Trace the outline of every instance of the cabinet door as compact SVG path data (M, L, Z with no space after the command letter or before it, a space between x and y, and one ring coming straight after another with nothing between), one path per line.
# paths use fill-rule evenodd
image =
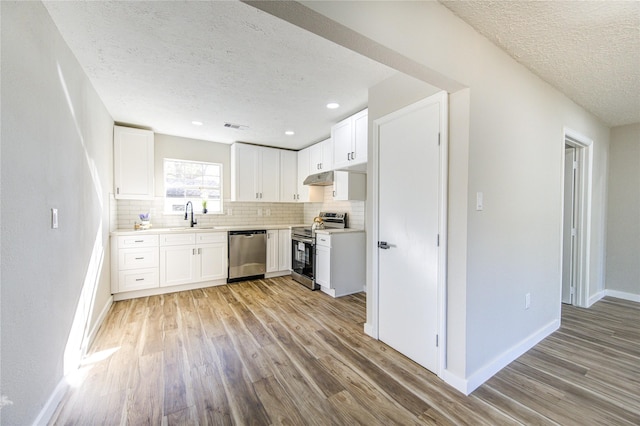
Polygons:
M303 185L304 180L309 176L310 164L310 148L307 148L297 152L297 172L298 176L297 180L298 192L298 201L303 202L309 201L309 186Z
M256 183L256 188L259 188L259 201L272 202L276 202L280 201L280 150L272 148L266 148L260 147L261 160L260 163L260 179Z
M255 188L259 163L259 153L256 147L244 144L234 144L231 148L231 167L232 177L231 188L232 192L231 196L233 201L258 201L259 191Z
M197 271L196 262L198 260L197 253L195 246L190 245L188 246L170 246L160 247L160 287L163 287L194 282Z
M273 272L278 271L279 263L279 241L278 230L267 230L267 259L266 272Z
M120 271L118 275L118 292L125 292L159 287L158 274L158 267L154 268L131 270Z
M298 198L298 174L297 170L298 166L298 160L296 151L280 150L280 202L295 202Z
M333 142L331 138L321 141L322 155L322 171L329 171L334 169L333 164Z
M278 246L279 250L279 262L278 271L287 271L291 270L292 250L291 229L282 229L278 231L278 236L279 242Z
M368 160L367 154L368 150L368 109L366 109L353 116L353 151L351 157L351 164L365 164Z
M202 245L197 247L197 252L199 256L200 273L199 274L198 279L204 281L226 279L228 274L227 263L227 243L214 243L212 244Z
M309 156L310 154L309 169L309 174L313 174L318 173L322 171L322 161L323 149L321 143L317 143L308 148L310 149Z
M331 248L324 246L316 245L316 256L315 275L315 279L316 283L327 288L331 288L330 277L330 254Z
M349 200L349 173L345 171L334 171L333 194L333 199L337 201Z
M331 131L333 144L334 154L333 160L335 169L343 168L348 166L350 161L352 149L352 123L350 117L333 126Z
M154 135L152 131L130 128L119 126L114 126L114 173L115 199L152 199L154 192Z

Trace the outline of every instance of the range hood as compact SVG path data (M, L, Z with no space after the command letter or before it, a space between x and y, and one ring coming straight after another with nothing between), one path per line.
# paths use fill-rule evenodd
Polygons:
M311 186L328 186L333 184L334 180L334 171L328 171L321 173L310 175L304 180L303 184Z

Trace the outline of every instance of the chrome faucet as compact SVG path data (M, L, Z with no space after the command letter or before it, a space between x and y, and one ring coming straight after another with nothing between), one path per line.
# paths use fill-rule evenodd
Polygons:
M193 226L197 224L197 222L198 221L194 220L194 215L193 206L191 201L189 201L186 203L185 210L185 215L184 219L186 220L188 219L189 207L190 205L191 207L191 212L190 223L190 227L195 227Z

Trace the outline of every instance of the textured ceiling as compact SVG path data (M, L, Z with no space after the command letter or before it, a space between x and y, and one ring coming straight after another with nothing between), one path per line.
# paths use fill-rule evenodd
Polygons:
M366 106L370 87L394 74L394 70L238 1L170 2L105 1L93 2L52 2L44 3L63 37L74 53L115 121L152 128L155 132L226 143L241 141L298 149L329 136L331 125ZM244 131L225 128L224 122L248 126ZM342 104L339 110L328 110L325 106L330 100ZM295 136L285 136L285 130L295 130ZM203 126L191 125L194 120L204 122Z
M148 2L128 1L63 2L45 0L45 5L64 38L85 70L113 118L118 122L152 128L156 132L227 143L241 141L298 149L327 137L332 124L366 106L368 88L394 74L394 70L239 1ZM440 0L443 4L532 71L611 126L640 122L640 1L448 1ZM343 106L337 110L326 110L325 103L336 100ZM248 126L245 130L226 129L224 122ZM284 130L295 130L295 136L284 136ZM192 120L203 121L203 126L192 126Z
M444 5L486 37L536 74L611 126L640 122L640 1L492 1L439 1Z

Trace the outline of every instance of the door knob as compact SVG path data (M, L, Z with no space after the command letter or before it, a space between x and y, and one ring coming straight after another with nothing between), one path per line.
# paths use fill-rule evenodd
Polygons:
M386 241L379 241L378 244L378 248L385 249L385 250L391 248L391 244L390 246Z

